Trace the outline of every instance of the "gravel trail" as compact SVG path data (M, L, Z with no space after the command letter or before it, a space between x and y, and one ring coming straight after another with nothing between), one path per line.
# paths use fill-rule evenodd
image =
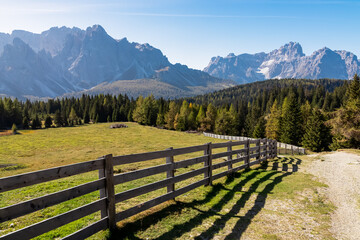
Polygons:
M327 193L328 197L337 208L332 215L332 231L336 239L341 239L360 240L360 156L354 154L343 152L337 152L324 155L313 155L314 160L309 170L311 173L323 179L328 186Z

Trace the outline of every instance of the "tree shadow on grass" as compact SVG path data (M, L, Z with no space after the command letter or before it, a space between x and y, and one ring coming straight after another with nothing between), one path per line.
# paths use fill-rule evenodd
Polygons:
M135 221L127 224L110 235L109 239L141 239L134 234L139 231L144 231L151 226L160 222L165 218L169 216L181 216L182 209L193 209L197 211L197 215L180 224L174 224L170 230L155 238L165 240L177 238L197 227L202 225L203 221L216 215L217 217L213 224L194 239L210 239L223 228L230 219L238 218L230 234L227 235L225 239L239 239L250 224L252 220L261 210L264 206L268 195L274 188L278 184L287 176L298 170L297 166L301 164L301 160L293 157L288 157L271 161L270 171L265 171L270 167L266 164L252 171L243 179L231 188L228 188L221 184L215 184L202 200L195 200L188 203L177 201L173 204L157 212ZM245 205L253 193L258 193L254 205L248 210L244 216L236 216ZM213 205L210 209L205 211L200 209L199 206L210 202L217 198L219 193L225 190L226 192L219 201ZM224 214L220 213L221 209L227 204L231 203L235 195L240 192L242 193L241 197L232 205L230 211ZM234 172L233 176L227 178L225 184L229 185L242 175ZM243 187L251 181L248 191L243 191ZM269 181L261 191L257 191L260 185ZM280 162L282 167L278 168Z

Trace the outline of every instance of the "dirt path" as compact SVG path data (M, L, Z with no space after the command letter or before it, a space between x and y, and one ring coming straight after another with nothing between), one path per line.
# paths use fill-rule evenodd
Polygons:
M354 154L343 152L336 152L331 154L321 155L313 155L314 160L309 171L316 176L322 178L329 187L327 191L328 197L337 208L332 216L332 231L336 239L360 239L360 156Z

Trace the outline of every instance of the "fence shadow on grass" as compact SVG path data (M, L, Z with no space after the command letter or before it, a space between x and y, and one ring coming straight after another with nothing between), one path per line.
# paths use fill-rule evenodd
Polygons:
M208 218L215 216L217 217L210 227L205 230L198 236L194 239L210 239L223 228L230 219L237 218L236 222L231 232L224 239L239 239L250 224L252 220L261 210L265 205L268 196L277 184L283 181L284 178L298 171L298 167L301 163L300 159L293 157L283 157L269 162L264 165L249 172L246 177L234 185L230 188L225 185L231 185L235 180L241 176L241 173L234 173L232 177L227 177L225 184L215 184L202 200L195 200L189 203L177 201L159 211L133 222L126 224L115 232L111 233L109 239L143 239L136 236L136 232L145 230L155 224L160 223L164 219L172 215L181 217L181 213L182 209L192 209L197 210L198 214L185 222L180 224L176 224L172 225L170 230L155 238L165 240L177 238L199 226ZM245 205L253 193L257 194L254 205L242 216L236 216ZM220 191L226 191L222 198L208 210L201 210L198 206L209 203L217 197ZM220 213L221 209L232 201L238 192L242 193L241 197L233 204L230 207L230 211L224 215ZM247 191L243 191L243 187L250 182L252 182ZM267 182L264 188L258 190L259 186Z

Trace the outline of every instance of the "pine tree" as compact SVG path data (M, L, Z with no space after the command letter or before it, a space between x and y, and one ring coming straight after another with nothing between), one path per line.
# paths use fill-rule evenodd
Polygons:
M29 129L29 117L28 116L24 116L22 124L24 130L25 129Z
M197 125L199 131L206 131L206 117L205 112L203 106L200 106L199 112L198 113L196 117L196 121Z
M61 127L63 124L63 120L61 114L59 110L58 109L55 113L54 120L54 124L55 122L56 127Z
M280 138L281 142L287 143L289 144L298 145L301 141L302 126L301 125L302 121L301 114L297 99L294 94L291 94L284 102L282 112L281 128L280 130L281 134Z
M158 113L156 122L156 126L160 127L164 127L165 123L165 118L163 113Z
M32 124L32 129L36 129L41 128L41 124L42 126L40 119L39 119L37 114L36 114L34 119L33 117Z
M360 98L360 80L358 75L356 74L355 74L352 81L351 81L350 85L348 89L348 94L350 99L356 99Z
M90 121L90 117L87 109L85 109L83 116L84 124L88 124Z
M176 124L175 129L179 131L183 131L187 130L189 126L188 121L188 116L190 115L190 111L188 102L185 100L184 100L180 109L180 111L176 119Z
M52 119L48 114L45 120L45 128L50 128L52 125Z
M215 123L215 133L222 135L232 135L233 125L233 120L231 114L225 109L221 109L217 115Z
M359 78L356 74L347 89L348 98L341 108L340 108L334 113L334 117L329 121L332 126L332 132L335 137L339 140L338 144L333 145L340 145L346 147L352 147L359 148L360 144L360 93L360 87Z
M210 103L207 108L206 115L206 130L212 132L214 131L215 127L215 123L217 115L217 111L215 107Z
M253 134L254 139L255 138L265 138L265 134L266 122L264 118L265 117L261 117L255 126Z
M171 130L175 129L175 124L174 126L175 121L175 117L176 117L178 111L177 108L176 103L173 101L171 101L169 105L169 111L166 113L165 118L166 125L165 126L166 128Z
M311 150L312 151L318 152L326 150L328 150L332 139L332 137L330 133L330 129L329 127L325 125L325 120L324 116L319 109L314 109L306 124L305 130L305 134L304 134L302 143L304 147Z
M267 120L266 125L265 131L266 133L266 137L270 139L279 139L280 125L281 119L280 121L281 115L281 110L277 108L279 107L276 105L278 105L277 100L275 100L271 108L270 113Z

